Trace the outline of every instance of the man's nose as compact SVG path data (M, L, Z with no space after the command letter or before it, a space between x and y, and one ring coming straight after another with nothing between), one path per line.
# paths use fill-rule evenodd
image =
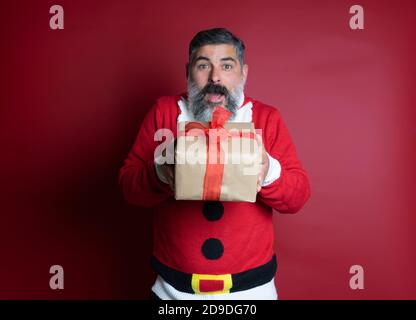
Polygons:
M211 70L209 81L213 83L219 83L221 82L220 71L217 67L213 67Z

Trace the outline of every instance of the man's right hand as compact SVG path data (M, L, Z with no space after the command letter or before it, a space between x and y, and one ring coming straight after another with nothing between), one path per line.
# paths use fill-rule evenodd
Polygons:
M162 150L162 155L156 155L155 156L155 162L154 162L156 173L160 181L164 183L169 184L169 185L173 192L175 188L175 172L174 163L169 163L174 159L174 152L176 145L176 139L172 139L169 143L167 148ZM159 159L163 155L164 159ZM169 152L169 155L166 153Z
M174 191L175 181L175 174L174 165L172 164L166 164L160 165L156 163L155 162L156 172L160 180L165 183L168 183L172 190Z

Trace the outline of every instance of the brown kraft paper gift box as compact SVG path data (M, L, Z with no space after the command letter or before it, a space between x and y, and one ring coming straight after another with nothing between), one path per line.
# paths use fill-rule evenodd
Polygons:
M255 138L255 133L254 123L246 123L230 122L223 124L223 129L209 132L210 123L206 122L186 122L178 123L178 134L175 152L175 200L212 200L256 202L257 181L260 170L261 156L261 149ZM208 156L208 149L214 154L213 158ZM222 155L222 161L216 156ZM222 135L222 139L215 138ZM218 144L221 149L218 153Z

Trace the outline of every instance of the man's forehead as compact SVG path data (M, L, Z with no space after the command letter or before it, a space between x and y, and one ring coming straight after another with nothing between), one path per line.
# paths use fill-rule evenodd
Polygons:
M212 59L211 58L215 59L216 58L220 59L226 57L232 57L236 59L237 59L237 54L236 50L234 46L230 44L208 44L210 45L205 45L201 47L197 50L195 58L199 58L197 57L202 56Z

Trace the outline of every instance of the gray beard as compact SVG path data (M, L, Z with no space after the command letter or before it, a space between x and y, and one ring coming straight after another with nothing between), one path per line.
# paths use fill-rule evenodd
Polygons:
M189 111L193 114L195 120L200 121L207 122L211 121L213 112L216 109L211 107L217 106L222 104L218 103L210 103L205 100L205 96L202 92L202 89L199 89L193 81L188 79L188 107ZM228 120L233 120L236 115L238 107L238 101L241 101L244 93L244 81L240 81L242 82L236 87L235 92L229 92L225 97L225 105L222 106L232 113Z

